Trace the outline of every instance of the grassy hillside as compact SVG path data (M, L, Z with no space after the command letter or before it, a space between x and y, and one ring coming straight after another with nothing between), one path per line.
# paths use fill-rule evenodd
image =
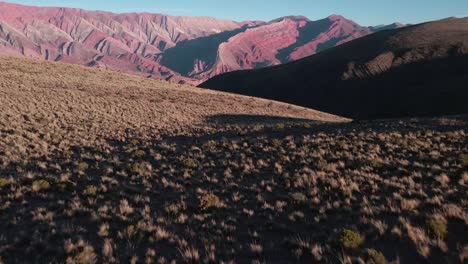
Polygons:
M130 76L67 65L0 56L0 263L294 263L367 261L380 264L384 261L450 263L466 261L468 216L466 209L468 186L467 117L362 122L335 122L348 120L311 110L270 101L178 86Z

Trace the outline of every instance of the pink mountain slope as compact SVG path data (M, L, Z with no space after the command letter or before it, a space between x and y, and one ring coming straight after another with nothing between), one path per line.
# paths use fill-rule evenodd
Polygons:
M161 62L171 68L178 69L183 75L202 80L223 73L237 70L252 69L281 64L312 55L322 50L333 47L374 32L370 28L360 26L353 21L334 15L318 21L311 21L305 17L297 16L286 17L274 20L268 23L258 25L233 32L215 35L206 38L187 41L180 45L166 51ZM200 54L201 47L211 46L215 42L216 47Z
M151 74L159 78L172 79L185 79L178 74L159 64L154 58L159 55L166 49L174 46L181 41L207 36L228 30L232 30L242 26L235 22L205 17L175 17L163 15L142 13L118 14L96 11L85 11L81 9L37 7L25 6L0 2L0 42L1 48L0 53L7 54L21 54L26 56L113 69L125 72Z
M299 34L298 29L306 23L305 19L301 21L296 21L289 19L284 20L259 27L249 29L244 32L238 34L219 46L218 51L218 57L215 64L209 72L202 74L202 78L206 77L210 77L218 74L236 70L247 69L251 69L273 65L281 64L281 61L276 58L277 51L294 44Z
M320 51L386 28L385 26L376 28L362 27L355 23L340 16L331 16L323 20L313 21L301 16L292 16L280 18L269 22L255 21L237 22L206 17L177 17L158 14L140 13L117 14L99 11L91 11L69 8L41 7L27 6L0 2L0 54L18 55L109 69L177 82L185 82L196 84L218 74L236 70L251 69L280 64L309 56Z
M325 27L326 29L321 32L317 31L318 35L313 34L307 35L308 31L303 29L301 38L305 38L307 39L303 45L295 45L297 46L290 54L287 58L290 61L296 60L315 54L324 49L333 47L367 35L371 33L370 29L366 27L363 27L350 20L346 19L341 16L333 15L323 20L311 22L306 25L314 30L316 28ZM311 35L315 38L310 38ZM301 44L300 41L297 42Z

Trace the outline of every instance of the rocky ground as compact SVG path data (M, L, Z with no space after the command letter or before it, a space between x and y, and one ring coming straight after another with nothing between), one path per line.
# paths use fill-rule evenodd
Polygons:
M28 61L28 66L10 58L5 61L14 67L21 67L23 73L15 73L3 63L0 83L0 263L296 263L465 263L468 255L468 160L468 117L351 122L329 115L274 102L261 100L203 91L186 91L184 87L169 89L147 87L155 82L116 74L71 67L69 72L58 72L54 64ZM168 103L175 95L186 100L180 106ZM140 80L134 88L120 89L127 86L130 80ZM44 80L44 67L48 67L49 81ZM75 80L73 76L79 73L87 76ZM286 116L275 116L274 111L283 112ZM153 101L163 96L167 101Z

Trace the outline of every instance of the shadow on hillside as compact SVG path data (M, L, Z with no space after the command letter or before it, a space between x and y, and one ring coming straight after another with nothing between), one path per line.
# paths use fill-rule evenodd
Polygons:
M164 52L164 56L162 57L161 64L180 73L185 76L188 76L194 69L194 63L199 60L212 65L216 60L219 45L234 36L245 31L248 27L243 27L231 31L227 31L205 37L199 38L192 40L187 40L180 43L176 46L168 49Z
M220 114L218 115L214 115L207 117L205 121L209 123L223 124L242 125L255 125L260 124L258 125L269 124L278 124L285 123L289 124L293 123L298 124L296 123L320 124L324 124L328 122L316 121L311 119L307 119L286 117L277 116L259 115L235 114Z
M361 47L354 47L360 40L345 46L324 52L303 60L262 70L233 72L214 77L198 87L274 100L314 109L324 112L355 119L364 120L424 116L428 117L435 116L468 114L468 90L466 86L468 79L468 55L461 54L443 58L436 58L421 60L391 68L386 71L346 80L342 78L342 74L347 71L349 50L363 52ZM373 39L394 31L377 33L368 41L373 43L379 39ZM462 53L466 46L461 45L453 49L452 53ZM415 56L427 56L415 51ZM366 67L364 61L359 67ZM433 52L440 52L436 48ZM377 50L374 54L381 54ZM396 51L394 55L400 56ZM366 46L372 48L370 44Z
M63 263L67 256L63 246L64 240L82 238L94 248L102 247L102 239L95 230L100 230L102 222L95 219L96 215L113 223L109 235L115 242L115 258L123 261L134 256L144 257L148 246L157 247L166 256L179 256L178 248L163 241L155 241L148 235L132 235L130 239L116 239L121 230L126 230L129 223L139 223L144 206L151 209L151 214L168 219L163 229L178 237L186 237L202 228L201 237L194 236L190 243L197 248L204 248L205 238L219 241L226 238L222 228L216 226L215 232L208 232L204 223L219 223L233 217L243 220L230 223L236 243L247 248L251 242L249 236L252 226L268 226L262 233L263 241L277 241L299 234L325 241L334 230L341 230L359 221L362 215L354 211L334 208L321 212L305 204L293 204L282 211L261 207L257 201L260 194L273 201L287 199L297 188L292 188L285 182L283 174L274 173L272 166L257 167L251 174L245 174L243 165L251 161L266 160L277 161L286 155L280 149L291 150L292 158L300 153L286 146L288 135L298 139L311 134L325 132L328 139L339 139L343 133L360 131L370 133L377 130L386 131L424 131L428 129L447 131L466 130L467 124L455 117L442 120L375 121L371 122L340 124L326 123L308 128L304 126L251 128L221 129L216 133L181 136L168 135L157 139L141 138L130 133L124 138L103 138L106 143L93 146L75 145L66 150L56 148L54 152L4 166L0 163L0 179L15 176L15 185L27 190L37 180L45 180L49 186L42 191L23 192L21 199L12 199L0 215L0 247L9 242L1 253L6 263L16 263L23 259L35 259L40 263ZM424 262L423 258L418 255L410 241L386 232L377 242L368 240L366 245L386 250L385 254L393 259L398 256L404 264L409 261ZM199 214L199 200L201 196L198 190L209 190L225 201L231 201L232 193L240 193L246 203L230 202L228 208L213 209L200 221L187 221L183 226L175 222L176 213L191 216ZM450 252L455 252L458 243L466 243L462 234L466 233L465 224L449 220L448 225L448 244ZM287 122L305 120L292 118L237 115L218 115L210 118L214 121L237 120L243 122L251 120ZM290 257L291 249L273 244L274 251L269 251L265 256L266 261L293 262ZM106 213L102 208L115 208L119 213L122 201L133 201L135 212L123 218ZM299 224L288 216L299 210L306 212L307 219L322 217L328 221ZM392 226L398 222L398 215L375 213L372 218ZM283 169L293 176L302 165L302 158L293 158ZM217 247L217 257L223 259L230 257L231 244L227 243ZM258 183L271 178L277 183L272 193L260 188ZM31 212L51 212L55 218L48 220L31 216ZM433 250L429 258L442 263L446 253ZM0 193L0 200L11 196L11 187L6 188L4 180ZM237 259L242 263L248 262L253 256L240 251ZM40 241L35 237L53 250L45 250L34 245ZM49 236L51 223L57 226L57 233ZM100 186L94 195L87 194L88 188ZM246 208L257 213L251 217L244 217ZM25 172L32 172L34 179L27 177L16 177ZM280 144L273 149L265 147L265 143L273 146L274 138ZM225 176L224 171L229 168L232 177ZM103 257L98 255L97 262L104 262ZM335 198L324 195L322 200ZM64 175L68 175L65 181L60 178ZM167 210L175 207L176 212ZM178 208L179 203L183 205L183 209ZM39 234L31 238L29 234ZM317 148L309 142L311 148ZM332 162L336 161L324 155Z

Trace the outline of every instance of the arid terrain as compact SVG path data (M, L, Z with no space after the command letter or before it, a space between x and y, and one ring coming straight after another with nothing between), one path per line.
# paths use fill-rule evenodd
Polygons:
M0 57L0 263L348 263L466 263L468 256L468 137L468 116L359 122L284 103L176 85L108 71L58 63L11 57Z

